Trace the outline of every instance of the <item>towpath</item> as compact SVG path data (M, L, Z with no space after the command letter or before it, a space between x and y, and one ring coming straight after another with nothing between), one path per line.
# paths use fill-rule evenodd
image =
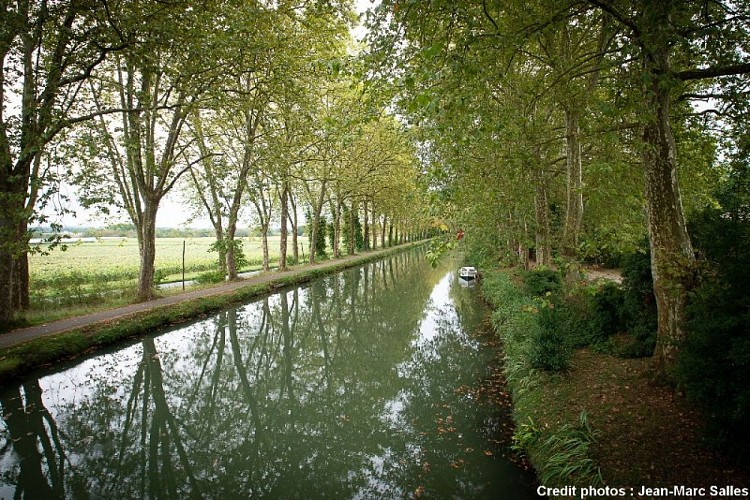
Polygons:
M12 347L27 341L76 329L102 324L168 305L172 305L197 299L230 293L238 289L257 284L269 283L294 274L307 272L312 269L323 269L348 264L355 265L359 261L369 260L380 254L393 253L394 247L388 248L321 262L313 265L306 265L293 268L286 271L271 271L255 275L245 279L225 283L215 286L164 297L145 302L136 303L81 316L64 319L44 324L10 331L0 335L0 348ZM397 248L406 249L421 242L403 245Z

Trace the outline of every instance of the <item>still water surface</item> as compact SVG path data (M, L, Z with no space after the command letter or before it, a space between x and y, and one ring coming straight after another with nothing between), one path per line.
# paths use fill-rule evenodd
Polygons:
M477 396L497 352L474 333L486 314L473 289L459 286L453 261L432 270L418 249L316 281L99 354L53 373L34 374L19 385L0 390L0 498L409 498L535 498L530 476L504 459L496 442L498 429L507 424L503 409Z

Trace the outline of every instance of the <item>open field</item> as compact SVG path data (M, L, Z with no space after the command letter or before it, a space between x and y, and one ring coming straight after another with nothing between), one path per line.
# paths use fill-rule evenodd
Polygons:
M67 302L75 302L91 293L132 288L137 280L139 265L138 241L134 238L115 238L111 239L100 239L94 242L79 242L67 245L67 250L53 249L48 255L34 254L29 256L30 278L30 289L33 302L37 303L44 300L55 299ZM156 267L157 279L163 282L176 281L182 278L182 262L183 240L185 244L185 266L186 278L194 278L201 273L216 270L218 254L209 251L214 238L157 238ZM244 252L249 263L242 271L257 269L262 262L261 238L242 238ZM278 259L279 236L269 238L270 256L272 262Z

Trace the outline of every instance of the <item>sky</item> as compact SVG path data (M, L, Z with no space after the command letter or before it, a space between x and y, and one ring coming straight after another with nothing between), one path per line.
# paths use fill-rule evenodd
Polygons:
M76 197L75 187L64 185L61 189L63 195L69 201L62 201L62 197L58 197L45 212L52 222L58 222L67 227L92 226L98 227L120 222L130 222L127 215L123 213L120 217L109 217L105 219L97 216L94 211L85 209L76 202ZM211 224L207 217L190 220L191 214L181 202L181 194L174 190L167 194L160 204L157 214L157 227L181 228L185 227L196 228L210 228ZM368 9L379 3L381 0L355 0L355 11L361 15ZM54 205L62 205L73 213L61 217L55 214ZM351 31L355 40L360 40L366 32L363 26L358 26ZM247 215L244 222L247 222Z

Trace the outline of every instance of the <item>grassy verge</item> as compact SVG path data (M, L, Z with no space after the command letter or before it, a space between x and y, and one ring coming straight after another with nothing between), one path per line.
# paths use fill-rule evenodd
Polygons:
M750 467L733 462L723 450L709 445L706 440L705 421L698 409L671 387L654 384L650 376L650 357L631 357L638 349L622 349L623 345L639 347L645 344L639 333L624 332L622 318L615 321L612 308L617 294L609 283L566 282L548 270L521 275L508 270L485 273L481 291L494 308L492 322L504 345L506 379L512 394L515 446L530 458L542 485L550 488L572 486L597 489L598 496L613 496L613 487L619 496L637 496L642 488L670 488L675 485L708 490L713 485L732 485L750 490Z
M219 292L195 299L152 309L110 321L43 337L0 350L0 386L34 369L109 345L124 339L148 333L161 327L182 323L203 315L268 294L283 288L308 282L314 279L377 260L422 244L418 242L342 260L322 267L303 267L259 284L248 279L248 285L226 292Z
M499 271L486 274L482 283L482 293L494 309L491 322L503 341L504 349L506 378L513 397L513 418L516 424L514 439L516 448L526 454L536 470L541 484L547 487L577 486L582 487L596 486L602 483L601 473L591 454L591 445L596 441L597 433L592 427L584 410L575 415L567 413L565 396L550 397L550 389L556 385L560 377L534 368L535 344L541 333L538 319L540 303L522 292L510 271Z

